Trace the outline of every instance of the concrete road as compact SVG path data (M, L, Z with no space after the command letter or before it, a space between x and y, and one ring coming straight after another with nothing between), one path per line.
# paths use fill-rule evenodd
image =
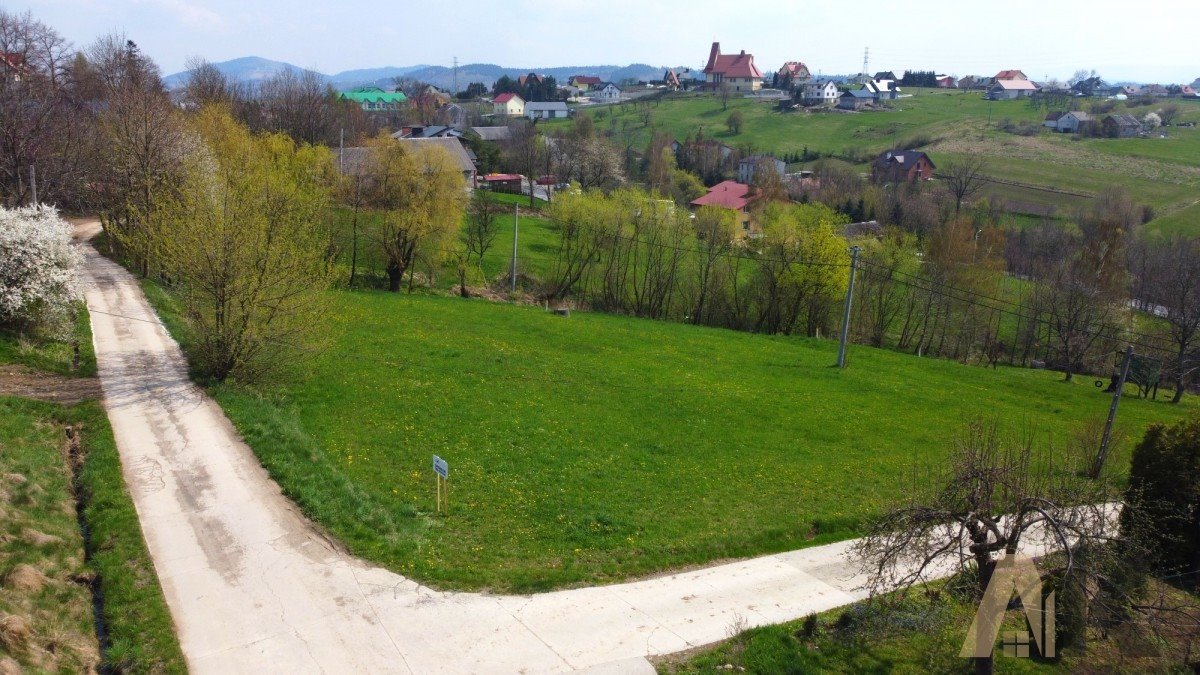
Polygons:
M844 557L847 544L824 546L631 583L518 597L440 592L347 555L315 529L281 493L215 403L189 381L180 349L160 324L131 274L86 246L86 290L105 405L115 433L124 473L190 669L194 673L549 673L576 670L619 673L654 672L645 658L725 639L728 628L740 619L750 626L784 621L849 603L863 597ZM84 235L99 228L81 225Z

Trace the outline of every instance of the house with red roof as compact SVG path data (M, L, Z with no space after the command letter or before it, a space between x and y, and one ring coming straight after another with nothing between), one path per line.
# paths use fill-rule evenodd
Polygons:
M525 102L523 98L514 93L504 93L496 96L493 100L493 114L500 116L518 117L524 115Z
M1002 80L1026 80L1030 79L1019 69L1012 69L1008 70L1002 70L992 79L997 81Z
M879 155L872 163L872 176L876 181L885 182L911 182L919 180L931 180L936 168L932 161L924 152L913 150L890 150Z
M690 206L694 209L704 206L711 206L736 212L740 228L741 236L754 236L759 233L759 228L751 212L752 207L759 197L754 188L748 185L731 180L727 180L709 188L707 194L690 202Z
M774 86L781 89L792 90L800 89L812 81L812 75L809 69L804 63L796 61L790 61L783 64L776 74Z
M721 54L719 42L714 42L711 47L709 59L703 71L706 77L706 87L713 90L725 87L734 92L751 92L761 89L763 74L754 63L754 57L743 50L738 54Z

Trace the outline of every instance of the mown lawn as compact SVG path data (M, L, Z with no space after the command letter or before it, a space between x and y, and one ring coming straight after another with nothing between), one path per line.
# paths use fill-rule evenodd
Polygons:
M1010 434L1031 430L1041 442L1061 446L1074 424L1104 415L1109 401L1084 378L1066 385L1054 373L1012 369L991 370L853 346L849 370L833 370L836 345L829 341L764 336L589 313L563 318L532 308L453 298L365 292L336 292L328 328L331 345L285 385L264 393L229 384L212 391L286 492L359 554L440 587L526 591L610 581L687 565L790 549L854 535L860 523L899 496L913 466L939 463L967 419L998 419ZM1196 407L1128 399L1119 422L1135 437L1151 422L1177 419ZM449 460L451 476L451 516L431 517L434 504L433 454ZM149 288L161 312L171 312L169 298ZM1114 455L1117 466L1128 460L1127 446Z

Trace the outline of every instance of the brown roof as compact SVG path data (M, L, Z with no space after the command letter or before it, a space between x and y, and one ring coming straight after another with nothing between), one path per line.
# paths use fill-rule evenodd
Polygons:
M718 42L714 42L711 48L709 60L703 72L707 74L721 74L727 77L742 78L763 78L762 72L754 65L754 57L743 50L740 54L734 55L720 54L720 47Z
M1027 76L1019 69L1011 69L1009 70L1002 70L993 78L996 80L1028 80Z

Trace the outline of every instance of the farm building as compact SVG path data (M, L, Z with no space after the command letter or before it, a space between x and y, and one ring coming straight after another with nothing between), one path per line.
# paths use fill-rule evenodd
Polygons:
M912 150L890 150L879 155L872 163L872 176L876 181L891 182L930 180L936 167L924 152Z
M763 74L754 63L754 57L743 50L739 54L733 55L721 54L719 42L713 42L711 48L709 58L706 66L703 71L706 77L706 86L711 89L717 89L726 86L733 92L748 92L760 90L762 84Z
M1007 80L1021 80L1028 81L1029 78L1019 69L1000 70L993 78L994 81Z
M1058 130L1058 121L1067 113L1063 111L1055 111L1047 114L1042 125L1053 130Z
M1142 124L1137 118L1127 114L1116 114L1105 117L1101 123L1106 136L1114 138L1125 138L1136 137L1142 130Z
M957 82L955 78L949 75L942 75L936 77L937 86L940 88L956 88Z
M519 174L488 174L483 177L483 181L486 186L493 191L498 192L503 192L515 194L522 194L522 189L523 177Z
M1093 121L1093 117L1088 113L1081 111L1073 111L1063 114L1058 120L1054 130L1063 133L1078 133L1083 126Z
M559 101L554 102L530 102L525 105L524 112L524 116L530 119L556 119L567 118L570 112L566 103Z
M838 98L837 108L844 110L851 110L855 111L860 110L864 107L873 105L876 101L874 92L864 89L845 92Z

